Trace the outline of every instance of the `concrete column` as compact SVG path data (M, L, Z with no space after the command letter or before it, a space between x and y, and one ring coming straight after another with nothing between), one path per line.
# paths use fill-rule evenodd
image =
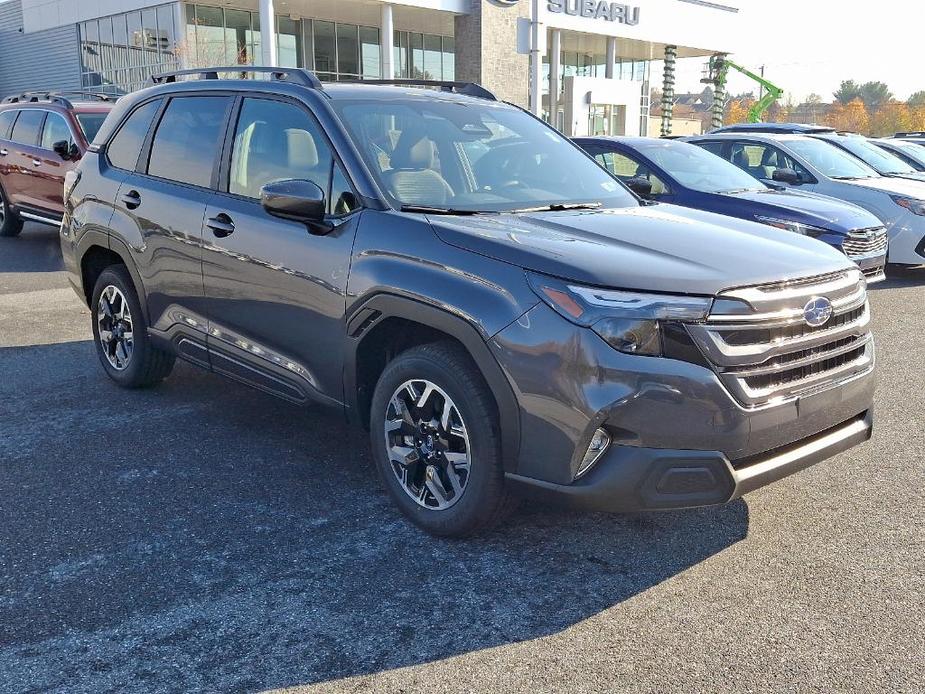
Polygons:
M549 121L554 127L558 127L558 121L559 99L561 87L560 81L561 65L561 29L553 29L551 38L550 59L549 109L550 113L550 117Z
M381 74L383 79L392 79L396 77L394 61L394 31L393 8L392 4L384 3L381 8L380 50L381 54Z
M671 135L672 131L673 107L675 92L675 70L677 54L677 47L672 45L665 46L665 55L663 73L662 108L661 137L665 137Z
M542 70L542 58L541 47L544 42L540 32L545 30L539 19L539 0L533 0L532 4L530 32L530 110L535 115L540 116L542 112L541 88Z
M278 66L277 41L275 19L274 0L259 0L259 10L261 41L262 61L264 66L274 67Z
M178 69L186 69L192 67L191 63L195 61L195 57L190 56L190 51L196 51L197 47L189 44L187 31L185 5L181 2L175 2L173 6L174 23L177 34L177 40L180 45L185 45L187 50L180 50L176 52L178 59Z
M607 41L606 50L605 78L609 79L613 79L617 47L617 41L616 37L608 37Z

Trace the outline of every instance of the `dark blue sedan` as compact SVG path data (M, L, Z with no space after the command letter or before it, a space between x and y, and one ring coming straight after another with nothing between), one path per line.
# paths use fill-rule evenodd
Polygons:
M695 145L675 140L634 137L581 137L574 140L603 166L643 197L663 202L758 222L816 238L840 249L857 262L871 281L882 279L886 256L882 249L872 254L866 239L872 239L882 232L883 223L868 211L848 203L822 196L769 187L733 164Z

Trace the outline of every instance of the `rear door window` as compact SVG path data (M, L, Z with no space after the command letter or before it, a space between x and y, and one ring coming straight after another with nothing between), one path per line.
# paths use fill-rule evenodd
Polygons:
M18 110L8 110L0 112L0 139L10 139L10 135L12 127L18 113Z
M19 117L14 125L11 140L19 144L33 146L37 145L44 120L46 115L46 111L35 109L26 109L21 111Z
M226 116L232 98L221 96L174 97L170 102L159 124L154 136L147 171L152 176L200 187L210 187L214 167L224 133Z
M140 152L152 121L160 106L161 100L155 100L138 107L128 118L111 141L107 148L108 159L112 165L118 168L129 170L135 170Z

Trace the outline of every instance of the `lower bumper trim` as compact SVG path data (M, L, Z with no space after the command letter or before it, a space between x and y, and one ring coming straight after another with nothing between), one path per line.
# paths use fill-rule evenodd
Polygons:
M869 410L835 427L785 447L733 463L720 452L657 449L616 446L584 476L571 485L562 485L508 473L507 479L513 488L538 499L574 508L593 511L627 512L647 510L689 508L722 504L802 470L862 443L872 437L873 411Z

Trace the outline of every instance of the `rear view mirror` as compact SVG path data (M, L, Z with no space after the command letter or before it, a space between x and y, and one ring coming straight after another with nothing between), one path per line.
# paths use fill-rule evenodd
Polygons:
M652 191L652 183L647 178L641 177L634 177L624 181L625 183L635 194L644 199L648 199L651 195Z
M315 233L327 233L316 227L324 224L326 209L325 194L319 186L312 181L292 179L265 184L261 189L261 202L264 209L270 214L277 217L299 221L316 226Z
M795 171L791 169L778 168L773 171L772 176L772 180L783 183L797 185L802 182L800 175Z

